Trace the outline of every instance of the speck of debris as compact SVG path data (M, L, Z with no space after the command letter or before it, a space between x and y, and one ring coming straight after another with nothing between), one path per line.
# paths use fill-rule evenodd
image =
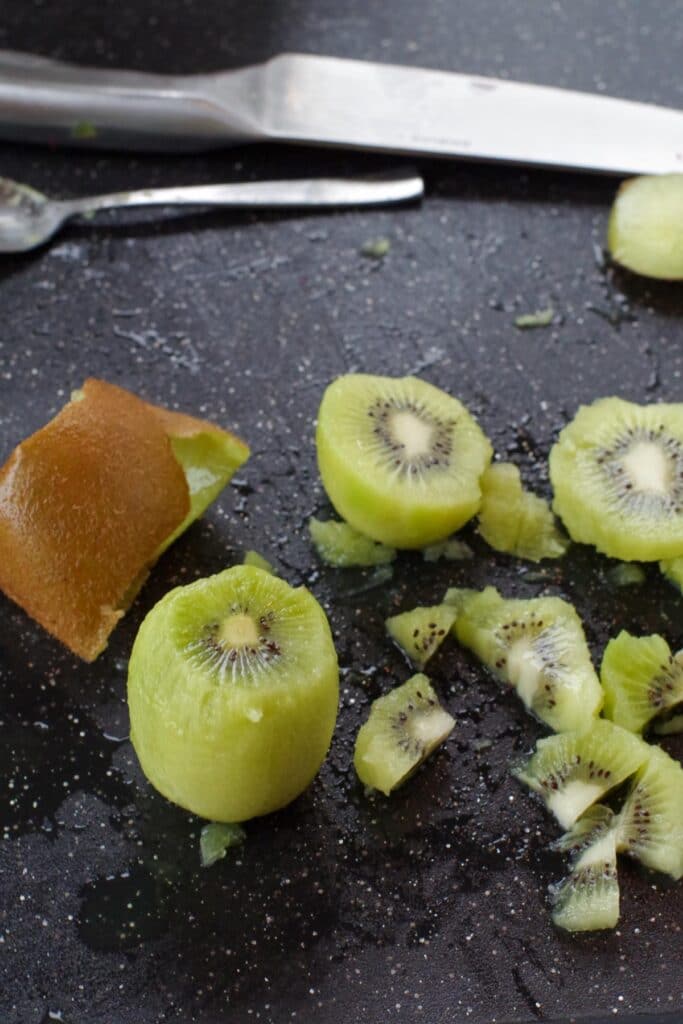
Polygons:
M391 244L389 238L379 238L366 241L360 249L362 255L368 258L379 260L383 259L387 254L391 248Z
M553 307L548 308L531 313L519 315L515 319L514 323L517 328L526 329L548 326L552 324L555 314Z

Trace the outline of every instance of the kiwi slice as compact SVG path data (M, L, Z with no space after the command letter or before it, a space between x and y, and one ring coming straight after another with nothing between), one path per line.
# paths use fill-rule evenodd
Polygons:
M337 659L326 615L311 594L257 568L242 565L169 592L146 616L135 640L129 664L128 693L132 742L148 780L166 797L198 815L217 821L237 822L281 808L300 794L313 779L327 753L336 719L338 695Z
M394 560L396 556L396 550L363 535L347 523L329 520L323 522L313 517L309 521L309 531L314 545L321 560L334 567L370 566L386 564Z
M683 703L683 650L672 656L669 646L662 636L656 634L636 638L623 629L617 637L609 641L604 653L600 674L605 696L604 715L617 724L634 732L641 732L655 716L668 712Z
M551 736L539 740L535 752L526 764L513 770L515 776L544 798L547 807L565 829L570 828L583 812L603 796L630 776L648 759L649 747L638 736L607 721L598 719L586 729Z
M491 586L470 597L467 591L460 592L459 611L455 624L455 632L460 643L471 649L498 679L513 686L526 707L540 719L556 731L571 730L587 726L599 712L602 701L602 691L593 666L581 623L573 607L559 598L505 599Z
M417 674L389 693L373 702L368 719L360 729L355 744L354 765L359 778L367 788L379 790L388 795L414 773L421 764L449 735L456 722L441 706L428 678L422 674Z
M628 797L618 817L617 849L635 857L648 867L678 879L683 876L683 767L659 747L651 746L648 750L648 759L639 769Z
M638 274L666 280L677 280L683 277L683 174L668 174L653 176L640 176L624 182L619 189L610 214L607 235L607 246L613 260Z
M511 463L499 462L490 466L481 477L482 503L479 512L479 532L486 542L496 550L536 562L545 559L558 558L565 554L569 542L558 530L548 502L523 488L519 469Z
M319 411L316 437L319 469L327 494L339 514L363 534L396 548L421 548L449 537L477 512L481 500L480 479L493 454L490 443L463 404L440 389L414 377L393 378L350 373L337 379L326 389Z
M452 605L443 604L429 607L419 607L386 619L386 627L390 635L418 668L423 668L448 634L457 616L457 609Z
M638 405L612 396L580 408L573 421L562 430L549 456L550 476L555 493L554 508L574 540L594 545L605 554L626 561L650 561L672 558L683 553L683 404Z
M571 873L560 884L550 887L551 901L553 905L552 920L556 926L571 932L592 931L613 928L619 920L619 889L617 871L616 833L613 827L594 833L590 842L585 844L572 866Z

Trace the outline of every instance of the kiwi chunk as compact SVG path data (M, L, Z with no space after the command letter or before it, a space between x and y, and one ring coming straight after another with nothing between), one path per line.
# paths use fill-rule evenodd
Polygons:
M569 542L558 530L548 502L523 488L519 469L511 463L499 462L490 466L482 476L482 503L479 512L479 532L486 542L496 550L536 562L545 559L558 558L565 554Z
M473 558L473 552L467 543L456 538L451 539L428 546L422 550L423 557L426 562L436 562L443 558L446 561L453 561L468 560Z
M587 726L599 712L602 702L602 690L593 666L581 623L573 607L559 598L505 599L491 586L470 597L467 591L461 592L459 613L455 623L455 632L460 643L472 650L500 681L512 685L527 708L540 719L556 731L573 730Z
M683 278L683 174L667 174L654 176L642 176L626 180L619 189L610 213L607 235L607 246L613 260L636 273L657 279L676 280Z
M600 672L602 685L605 693L604 710L605 716L622 727L640 733L657 716L683 704L683 651L672 656L669 646L663 637L656 634L636 638L623 629L617 637L609 641L605 650Z
M211 822L202 828L200 836L200 855L202 867L209 867L225 856L229 848L242 844L246 837L245 831L239 824L231 823Z
M683 876L683 767L659 747L651 746L648 751L648 759L639 769L628 797L618 817L617 838L618 851L626 852L648 867L678 879Z
M539 739L535 752L526 764L514 770L515 776L544 798L547 807L565 829L569 828L589 807L630 776L646 761L649 753L649 746L632 733L604 720L596 720L589 728Z
M337 379L326 389L318 414L316 441L319 467L325 489L338 514L364 535L398 548L421 548L446 538L476 514L481 500L480 479L493 454L490 443L464 405L435 386L413 377L393 378L350 373Z
M337 659L327 619L314 597L304 588L293 589L286 582L259 569L242 565L169 592L148 614L138 632L129 663L128 692L132 742L147 778L164 796L200 816L217 821L237 822L281 808L299 795L313 779L328 750L336 718L338 695Z
M638 405L612 396L580 408L572 422L562 430L549 456L550 476L554 490L554 508L574 540L593 545L605 554L626 561L652 561L672 558L683 553L683 404Z
M552 919L555 925L570 932L591 931L613 928L619 920L619 891L617 867L616 833L613 828L600 832L584 847L574 863L569 876L557 885L549 887L553 906Z
M448 634L457 616L457 609L452 605L443 604L429 607L419 607L386 619L386 627L390 635L418 668L423 668Z
M334 567L361 567L388 564L396 558L396 550L363 535L347 523L330 520L322 521L312 517L309 521L309 531L316 550L322 561Z
M422 674L417 674L389 693L373 702L368 719L359 731L355 744L354 765L359 778L367 788L379 790L388 795L414 773L421 764L447 737L455 725L455 720L441 706L428 678Z
M659 564L660 570L668 580L672 583L681 591L683 591L683 557L661 560Z

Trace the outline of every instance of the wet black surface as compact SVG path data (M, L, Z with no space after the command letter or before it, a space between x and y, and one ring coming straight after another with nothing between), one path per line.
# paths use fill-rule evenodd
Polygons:
M674 649L683 645L682 601L651 567L642 586L614 590L609 561L577 547L559 564L533 568L491 553L466 529L477 558L465 563L426 565L417 555L400 556L392 580L317 567L304 527L309 514L329 512L315 470L312 424L323 387L333 375L355 369L399 375L413 371L457 394L475 412L499 451L518 461L528 482L547 495L546 454L558 430L580 403L611 392L642 401L681 400L683 293L679 286L652 285L611 271L599 256L614 181L425 161L429 195L421 208L321 216L173 215L160 225L143 216L107 216L98 228L72 226L46 251L0 263L0 460L24 436L47 420L88 373L100 375L148 397L231 425L252 444L253 456L217 506L166 554L104 655L90 668L72 658L5 599L0 600L0 1013L3 1024L51 1021L129 1024L370 1020L487 1022L656 1013L672 1023L683 1016L683 887L621 864L622 918L616 932L573 939L552 930L544 894L563 872L562 860L545 849L558 830L509 775L508 762L530 748L542 730L451 641L430 663L430 676L459 725L442 751L392 800L365 798L350 768L354 736L371 700L410 673L383 633L387 613L438 600L447 586L496 584L510 594L558 593L576 603L596 658L617 629L663 632ZM238 561L255 547L292 583L307 582L330 614L342 668L341 715L330 756L314 785L286 811L249 825L247 842L209 870L199 869L199 821L159 798L144 782L127 739L124 667L143 614L171 587ZM84 61L182 71L227 66L293 49L472 70L680 105L681 4L436 2L375 5L293 2L36 3L6 0L0 44ZM387 161L358 155L264 148L177 159L1 147L0 172L61 196L130 186L374 169ZM513 327L514 316L550 305L557 311L553 326L526 332ZM383 261L362 256L363 244L382 236L392 243ZM664 745L679 757L683 746L673 738Z

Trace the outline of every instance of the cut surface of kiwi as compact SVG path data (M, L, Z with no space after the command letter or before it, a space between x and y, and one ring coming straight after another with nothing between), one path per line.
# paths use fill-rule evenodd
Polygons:
M556 731L573 730L587 726L599 713L603 697L602 690L593 666L581 623L573 607L559 598L505 599L491 586L469 597L469 591L450 591L454 596L459 593L459 609L454 628L459 642L472 650L500 681L512 685L527 708Z
M649 756L649 746L634 734L604 720L596 720L588 729L550 736L539 740L535 752L526 764L513 770L514 775L542 797L548 809L565 829L570 828L589 807L636 772Z
M615 927L619 918L619 889L617 871L616 833L614 829L609 829L596 835L583 849L576 859L567 878L557 885L549 887L553 907L552 920L556 926L571 932L581 932L607 929Z
M519 470L513 463L497 462L488 467L481 479L482 501L479 513L479 532L486 542L496 550L535 562L562 557L567 550L568 541L558 529L551 510L547 502L523 487Z
M314 545L319 556L326 564L336 567L365 567L388 564L396 558L396 549L376 541L362 534L347 523L330 520L322 521L312 517L309 521L309 531Z
M653 561L675 557L683 552L683 404L639 405L611 396L580 408L575 417L561 432L549 456L550 477L554 491L554 508L574 540L592 545L607 555L627 561Z
M604 713L607 718L627 729L640 733L655 717L666 713L683 704L683 651L672 656L668 643L658 634L637 638L623 629L617 637L609 641L604 652L600 673L601 682L605 693Z
M639 769L630 792L618 817L617 838L618 850L628 853L649 868L665 873L676 879L683 877L683 767L659 747L650 746L648 760Z
M455 726L455 721L441 706L428 678L419 673L402 685L373 702L368 719L359 731L355 744L354 765L360 781L368 788L378 790L388 795L414 773L421 764L447 737Z
M241 565L168 593L148 614L138 632L129 663L128 692L132 742L146 777L164 796L196 814L215 821L237 822L273 811L289 803L305 789L316 774L328 750L336 718L338 695L337 659L327 619L317 600L304 588L293 589L286 582L255 567Z
M457 615L457 610L453 605L443 604L437 606L419 607L386 619L386 627L389 634L418 668L423 668L449 633Z
M326 390L319 410L316 438L319 469L326 492L340 516L365 535L396 548L421 548L449 537L477 512L481 496L479 480L492 456L491 445L470 413L459 401L438 388L414 377L393 378L351 373L335 380Z
M607 235L607 246L613 260L632 271L649 277L667 280L683 279L683 175L679 174L634 177L624 182L619 189L610 213Z

